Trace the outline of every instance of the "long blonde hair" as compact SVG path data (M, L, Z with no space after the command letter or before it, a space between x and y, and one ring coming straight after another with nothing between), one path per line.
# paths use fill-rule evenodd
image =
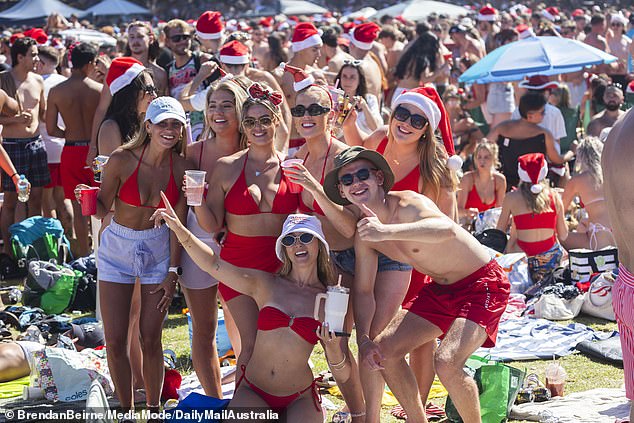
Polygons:
M476 146L473 155L474 160L476 159L478 154L480 150L484 150L488 151L491 155L493 159L493 168L498 169L501 165L498 154L499 154L499 148L496 143L488 142L479 142ZM477 173L477 166L476 171Z
M336 284L336 273L333 265L329 258L329 253L326 249L325 245L315 237L314 240L319 242L317 262L317 266L318 278L325 287ZM292 263L287 254L286 248L282 248L283 265L278 273L280 276L287 277L290 273L292 269Z
M141 125L140 130L134 135L132 139L121 146L122 149L127 150L133 150L143 146L150 142L150 136L147 131L145 124L147 122L143 122ZM184 156L186 146L185 137L185 126L183 125L179 139L175 145L170 149L182 156Z
M576 167L578 171L587 172L593 180L595 189L600 189L603 183L603 178L601 164L601 157L604 145L597 137L585 137L578 146L576 153Z
M551 200L550 202L551 192L546 179L540 182L543 188L539 194L534 194L531 190L532 183L520 181L518 188L526 204L533 214L539 214L550 211L555 211L551 209Z
M207 111L212 94L216 91L223 90L232 94L234 98L234 104L236 116L238 123L238 130L240 134L239 148L242 149L246 148L248 143L246 135L242 130L242 106L248 98L244 85L244 82L239 79L240 77L234 77L233 79L220 82L212 86L208 91L206 96L204 118L204 123L205 125L201 137L202 140L217 136L211 128L211 123L209 119Z

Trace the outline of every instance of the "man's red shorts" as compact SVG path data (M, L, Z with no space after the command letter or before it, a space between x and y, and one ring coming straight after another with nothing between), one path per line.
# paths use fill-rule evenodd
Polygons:
M60 163L49 163L48 165L51 181L49 184L44 187L45 188L54 188L58 186L62 186L61 180L61 176Z
M472 321L483 327L488 335L483 347L495 347L499 321L506 307L510 291L510 285L504 271L495 260L491 261L470 275L450 285L442 285L435 282L423 285L416 297L406 304L403 308L427 320L440 328L444 335L449 329L456 318L463 318Z
M82 142L81 145L65 145L62 151L60 168L61 180L64 191L65 197L67 199L75 200L74 189L79 184L85 184L90 186L94 185L94 175L92 169L86 166L86 159L90 148L87 142Z

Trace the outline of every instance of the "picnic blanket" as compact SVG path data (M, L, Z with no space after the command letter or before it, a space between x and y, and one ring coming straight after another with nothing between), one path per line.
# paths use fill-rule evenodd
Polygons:
M557 397L545 402L532 402L513 406L510 415L511 419L545 422L568 423L614 423L616 418L626 418L629 414L629 404L624 389L604 388L600 388L587 391L574 393L561 397Z
M528 317L524 317L520 319L510 319L500 323L496 346L492 348L480 348L475 353L480 356L490 355L492 360L507 361L545 359L550 359L554 356L561 357L575 352L575 348L580 342L607 339L617 334L617 332L599 332L579 323L572 323L566 326L544 319L536 319Z

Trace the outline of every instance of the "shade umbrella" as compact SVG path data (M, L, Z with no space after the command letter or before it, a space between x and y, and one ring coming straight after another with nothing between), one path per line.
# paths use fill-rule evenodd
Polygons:
M469 83L483 83L516 81L532 75L555 75L579 71L586 67L614 62L618 58L579 41L566 38L551 36L540 36L538 37L531 37L507 44L494 50L467 70L460 76L459 81Z
M122 16L129 15L150 15L153 13L148 9L126 0L105 0L91 7L84 12L86 15L105 16L109 16L118 15Z
M297 15L314 15L327 13L328 9L306 0L277 0L271 5L262 6L256 10L251 10L239 16L245 18L264 16L273 16L283 14L288 16Z
M84 11L74 8L57 0L23 0L10 8L0 12L0 23L6 23L11 25L15 25L23 23L32 22L44 21L51 13L56 12L68 18L73 14L80 16Z
M87 42L94 43L100 46L116 46L116 39L102 32L94 30L86 29L70 29L61 31L60 34L66 39L70 39L81 42Z
M423 20L429 15L433 13L446 15L453 19L466 15L470 12L464 7L442 2L429 0L408 0L380 10L370 17L378 19L385 15L394 17L399 16L411 21L419 21Z

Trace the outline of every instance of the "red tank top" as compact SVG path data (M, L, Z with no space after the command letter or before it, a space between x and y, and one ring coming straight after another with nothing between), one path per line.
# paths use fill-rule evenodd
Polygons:
M557 217L555 203L551 192L550 197L551 211L538 214L528 213L513 216L513 220L518 230L541 229L553 229L554 232L552 236L544 240L532 242L517 240L518 246L529 256L533 256L548 251L557 242L556 235L556 227Z
M140 166L147 144L143 148L143 149L137 165L134 171L121 186L118 196L120 200L129 205L137 207L155 208L164 208L165 205L162 199L157 206L150 206L141 204L141 201L138 186L138 175ZM180 191L174 179L172 154L170 151L170 178L167 187L164 192L169 202L174 207L180 198Z
M420 170L419 166L415 166L404 178L396 182L390 191L401 191L410 190L415 192L419 192ZM377 147L376 151L383 155L386 149L388 141L386 136Z
M252 215L265 213L280 214L289 214L293 213L297 210L299 201L298 194L292 194L288 188L285 175L278 166L281 176L277 191L273 203L272 208L270 212L262 212L250 193L246 182L245 169L248 158L248 152L246 152L242 170L238 178L226 195L225 200L225 210L230 213L237 215Z
M473 186L469 193L465 205L465 209L476 208L480 212L488 210L495 207L496 197L492 202L488 204L483 202L477 191L475 180ZM496 191L496 187L495 176L494 179L494 194Z

